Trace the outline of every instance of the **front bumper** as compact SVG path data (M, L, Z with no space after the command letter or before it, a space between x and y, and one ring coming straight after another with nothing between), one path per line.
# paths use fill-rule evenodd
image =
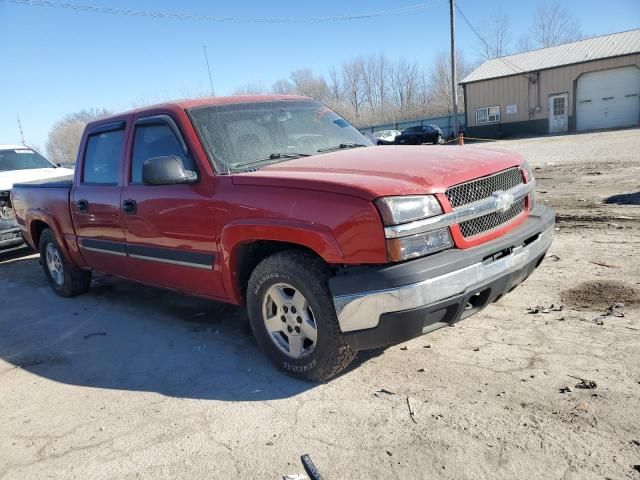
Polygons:
M542 261L553 239L554 213L548 208L541 206L530 212L529 218L515 230L491 242L469 249L452 249L424 258L400 264L377 267L356 267L331 279L330 285L340 327L355 349L374 348L401 342L459 320L479 311L511 290L529 276Z

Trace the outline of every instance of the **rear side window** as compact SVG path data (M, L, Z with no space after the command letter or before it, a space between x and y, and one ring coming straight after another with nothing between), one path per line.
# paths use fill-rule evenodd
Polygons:
M188 170L195 170L194 162L192 158L184 153L181 146L172 129L167 124L159 123L158 124L142 125L136 127L133 147L131 167L131 183L142 183L142 168L145 161L151 158L161 156L176 156L181 159L184 167Z
M88 138L84 160L83 175L83 182L88 183L118 185L120 171L122 146L124 137L124 130L121 129L92 134Z

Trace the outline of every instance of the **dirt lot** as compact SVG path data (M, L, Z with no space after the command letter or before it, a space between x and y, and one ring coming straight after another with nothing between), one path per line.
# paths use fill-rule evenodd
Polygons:
M325 479L377 478L474 479L606 479L639 478L640 450L640 210L640 130L632 130L498 142L497 146L521 152L533 163L538 179L539 199L558 209L558 232L547 261L522 287L487 309L457 325L382 352L361 354L352 369L327 384L317 385L295 381L271 368L239 321L240 310L107 278L99 279L89 294L70 300L58 298L48 288L35 256L5 259L0 265L3 286L0 324L0 478L206 478L279 479L282 475L303 472L298 456L309 453ZM596 381L597 389L576 388L579 378ZM526 309L535 305L546 307L534 314ZM415 422L410 419L408 401L415 412Z

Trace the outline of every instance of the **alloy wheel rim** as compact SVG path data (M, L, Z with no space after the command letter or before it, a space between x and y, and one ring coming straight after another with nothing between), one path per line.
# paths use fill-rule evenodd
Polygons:
M53 243L48 243L46 249L46 262L48 270L52 278L57 285L62 286L64 283L64 269L61 257L59 252L57 248Z
M279 350L290 358L297 359L304 358L313 352L317 343L317 326L315 316L305 296L294 287L286 283L279 283L271 286L263 296L262 313L263 321L269 337Z

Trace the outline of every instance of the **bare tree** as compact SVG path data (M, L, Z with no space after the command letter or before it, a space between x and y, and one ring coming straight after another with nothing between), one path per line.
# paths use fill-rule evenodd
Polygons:
M81 137L86 124L92 121L103 118L113 113L105 109L89 109L66 115L63 119L55 123L49 133L46 148L47 156L52 162L62 164L73 164L75 161Z
M389 75L389 63L386 57L382 55L371 56L365 59L362 64L362 73L363 91L366 103L369 105L370 112L382 115L386 101L387 91L387 79Z
M357 58L342 64L342 79L347 102L352 109L356 119L360 117L362 104L364 99L363 86L363 62L362 58Z
M485 40L480 42L480 54L486 60L504 56L511 53L511 38L510 21L507 15L501 10L496 10L492 16L484 22L484 28L482 28L482 35Z
M328 88L326 82L322 76L316 77L310 68L303 68L291 72L290 77L292 82L295 87L295 91L300 95L307 96L318 100L323 101L328 97Z
M266 93L267 89L262 82L249 82L244 85L234 90L232 94L235 95L257 95Z
M310 68L300 68L290 73L290 80L281 79L275 82L270 89L272 93L305 95L327 103L331 108L358 126L387 123L445 114L451 111L451 89L449 59L448 53L441 53L428 71L415 62L408 62L404 60L392 60L382 55L373 55L366 57L357 57L345 62L341 65L329 68L326 81L322 75L315 75ZM472 69L460 51L458 57L458 65L459 79L464 77ZM245 87L240 91L254 93L262 88L249 88Z
M295 93L295 88L293 84L289 80L285 79L280 79L273 83L271 90L273 93L285 95Z
M532 50L534 48L531 41L530 37L526 35L522 35L519 39L517 45L516 50L518 53Z
M396 105L400 112L406 114L410 113L415 101L418 97L417 93L419 74L419 69L417 63L409 63L401 59L395 63L390 74L390 83L391 93Z
M558 2L539 6L534 17L530 32L532 36L532 40L540 47L548 47L575 41L582 38L579 23L575 18L571 16L567 9Z
M329 72L329 84L328 86L330 95L330 99L331 103L336 104L340 103L342 99L342 86L339 72L334 67L330 67Z
M432 68L430 75L430 92L432 96L433 105L439 112L452 112L453 108L451 80L451 65L450 54L443 52L437 56ZM467 62L463 53L457 50L456 55L458 83L472 70L471 65ZM458 85L458 102L460 106L464 104L463 92L462 88Z

